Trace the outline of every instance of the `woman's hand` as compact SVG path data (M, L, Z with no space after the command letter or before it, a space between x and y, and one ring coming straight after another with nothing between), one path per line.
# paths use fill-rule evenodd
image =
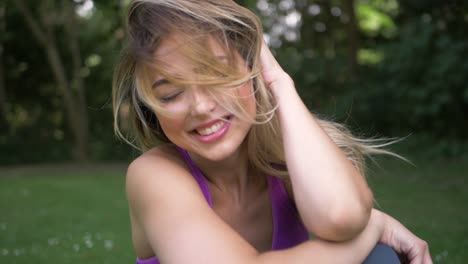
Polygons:
M290 77L282 68L274 57L269 48L265 42L263 42L260 55L260 63L262 70L262 76L266 87L272 91L274 95L278 97L278 92L292 89L295 90L293 81Z
M384 229L380 242L386 244L394 249L398 253L403 264L407 263L414 264L433 264L429 251L428 244L423 240L419 238L412 233L400 223L389 215L384 214L385 218L385 222Z

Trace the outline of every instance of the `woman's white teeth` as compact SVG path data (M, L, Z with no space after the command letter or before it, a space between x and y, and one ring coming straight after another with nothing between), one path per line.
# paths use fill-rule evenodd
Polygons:
M224 121L219 121L210 127L202 129L196 129L197 133L204 136L212 134L216 132L224 125Z

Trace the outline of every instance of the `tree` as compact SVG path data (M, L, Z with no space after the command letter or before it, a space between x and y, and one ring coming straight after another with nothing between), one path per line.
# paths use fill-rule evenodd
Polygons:
M5 33L6 21L5 17L6 13L6 4L1 2L0 7L0 30L2 37L0 37L0 130L6 131L8 127L8 123L6 117L6 94L5 81L3 63L4 46L3 45Z
M88 120L85 93L85 88L83 83L83 79L80 73L81 69L82 61L77 34L77 20L74 1L60 1L60 7L53 1L44 0L40 2L36 18L23 0L14 0L14 4L24 19L28 27L45 54L55 80L56 86L61 95L65 109L66 116L68 127L72 135L74 143L73 152L73 156L76 160L83 161L87 160L89 155L88 128ZM58 48L58 43L55 31L55 28L61 25L67 37L67 42L72 64L72 69L69 78L64 65L64 60Z
M360 47L359 38L359 31L358 24L356 19L355 2L354 0L344 0L344 5L345 13L348 14L349 20L347 24L348 52L348 66L349 72L352 77L356 76L358 65L358 52Z

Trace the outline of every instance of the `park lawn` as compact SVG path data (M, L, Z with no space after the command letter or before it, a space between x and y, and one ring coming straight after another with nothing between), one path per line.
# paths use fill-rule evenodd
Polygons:
M132 248L124 186L124 172L109 175L92 173L75 173L70 169L61 176L55 171L53 177L47 174L13 177L0 177L0 257L0 263L32 263L45 264L80 263L93 264L136 263Z
M124 172L115 171L111 173L93 172L85 173L69 169L59 173L55 170L52 176L44 171L28 173L16 176L0 177L0 263L45 263L50 264L61 263L135 263L131 244L127 206L124 193ZM417 234L429 242L432 255L435 263L463 264L468 261L468 253L464 249L468 248L468 211L465 203L468 202L468 190L466 180L468 162L414 161L415 167L397 160L380 160L380 168L371 165L368 180L374 191L377 207L395 217Z
M448 161L429 161L422 159L411 160L415 166L396 160L390 160L379 162L380 168L372 165L369 172L368 181L373 190L376 203L375 207L390 214L401 222L417 235L428 242L434 263L464 264L468 262L468 205L468 184L467 180L468 160Z

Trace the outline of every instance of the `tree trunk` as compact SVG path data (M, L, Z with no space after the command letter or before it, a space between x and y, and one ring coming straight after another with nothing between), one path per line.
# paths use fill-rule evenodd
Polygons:
M9 127L6 116L6 99L7 101L6 94L6 90L4 73L3 60L4 49L3 42L3 38L0 37L0 133L6 133ZM4 2L0 4L0 34L5 37L6 29L6 5Z
M51 23L47 22L47 14L43 14L45 9L40 9L40 20L35 20L23 0L16 0L14 3L26 21L28 26L38 42L42 46L53 74L59 92L61 93L67 119L67 123L73 138L74 144L72 152L75 160L80 161L86 161L88 158L88 123L82 78L79 76L80 64L78 41L75 35L70 30L76 31L74 25L68 26L69 42L73 60L73 78L70 82L66 75L65 68L58 49L56 43ZM67 14L67 20L74 20L74 13L72 14ZM78 95L74 96L73 87L77 90ZM74 21L67 21L67 23L74 23Z
M348 70L351 78L357 78L358 60L358 53L360 46L359 32L358 25L356 17L355 4L355 0L345 0L344 3L345 13L349 16L349 20L347 24L348 50Z
M78 31L76 27L76 14L74 9L74 5L72 1L63 1L65 14L67 14L65 22L65 28L68 36L69 48L72 60L73 71L71 85L72 90L76 91L76 103L77 119L76 121L77 137L75 153L80 160L86 160L87 158L89 146L89 122L87 112L87 107L84 83L81 74L81 55L77 33Z

